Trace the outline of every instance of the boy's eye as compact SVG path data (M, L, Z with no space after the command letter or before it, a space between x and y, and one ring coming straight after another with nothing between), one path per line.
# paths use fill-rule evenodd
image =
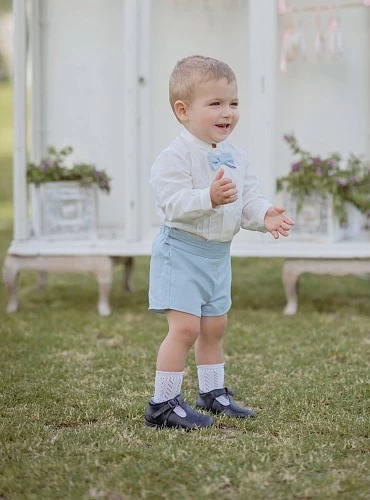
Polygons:
M219 101L215 101L210 104L212 106L216 106L220 104L220 102Z
M236 107L238 107L239 103L237 102L233 102L232 101L231 106Z

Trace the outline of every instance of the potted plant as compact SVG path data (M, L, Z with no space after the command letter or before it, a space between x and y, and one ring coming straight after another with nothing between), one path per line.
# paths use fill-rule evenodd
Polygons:
M27 167L27 181L30 185L31 193L32 224L34 236L51 238L84 237L92 237L96 235L97 223L97 189L106 193L110 192L110 179L105 171L99 170L93 164L81 163L68 164L69 158L73 151L72 147L66 147L60 150L53 147L48 147L47 156L41 160L40 164L29 163Z
M300 238L307 239L319 239L325 241L335 241L345 238L354 238L358 236L361 230L362 216L370 210L370 163L351 153L344 167L341 156L337 153L332 153L325 157L314 156L300 147L294 134L283 136L293 154L299 157L292 163L290 172L286 175L277 179L277 191L284 194L284 203L291 216L297 221L293 233Z

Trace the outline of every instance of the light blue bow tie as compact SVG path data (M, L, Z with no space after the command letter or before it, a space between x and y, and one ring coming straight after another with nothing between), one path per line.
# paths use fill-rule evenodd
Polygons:
M209 152L208 155L209 162L212 169L217 170L222 166L220 165L225 165L231 168L236 168L234 159L231 153L229 152L222 153L216 154L218 153Z

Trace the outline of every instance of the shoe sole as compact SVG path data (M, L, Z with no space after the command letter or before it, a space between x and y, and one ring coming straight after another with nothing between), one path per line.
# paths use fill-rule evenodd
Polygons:
M152 423L145 419L144 420L144 424L149 427L154 428L160 429L158 428L164 427L157 424Z
M213 422L210 426L204 427L195 426L190 428L186 428L181 426L167 426L153 423L149 421L145 418L144 420L144 424L148 427L153 428L160 430L167 429L173 429L188 432L195 430L200 430L204 428L208 428L212 426Z
M169 426L157 424L153 423L149 421L145 418L144 420L144 424L148 427L153 428L160 430L169 428L170 429L171 429L183 430L188 431L192 429L187 429L180 426Z
M227 416L231 418L238 418L242 419L249 418L253 419L256 418L256 415L240 415L236 414L228 415L226 411L222 411L209 409L207 407L197 406L196 407L197 409L201 409L206 411L215 415L223 415Z

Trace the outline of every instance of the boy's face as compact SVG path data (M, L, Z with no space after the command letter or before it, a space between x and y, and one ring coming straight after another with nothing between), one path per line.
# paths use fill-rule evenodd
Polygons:
M219 80L210 80L199 84L196 89L191 104L186 104L182 101L175 102L175 110L178 117L181 122L192 134L208 144L216 144L226 139L234 129L239 119L238 100L237 85L236 81L229 83L225 77Z

